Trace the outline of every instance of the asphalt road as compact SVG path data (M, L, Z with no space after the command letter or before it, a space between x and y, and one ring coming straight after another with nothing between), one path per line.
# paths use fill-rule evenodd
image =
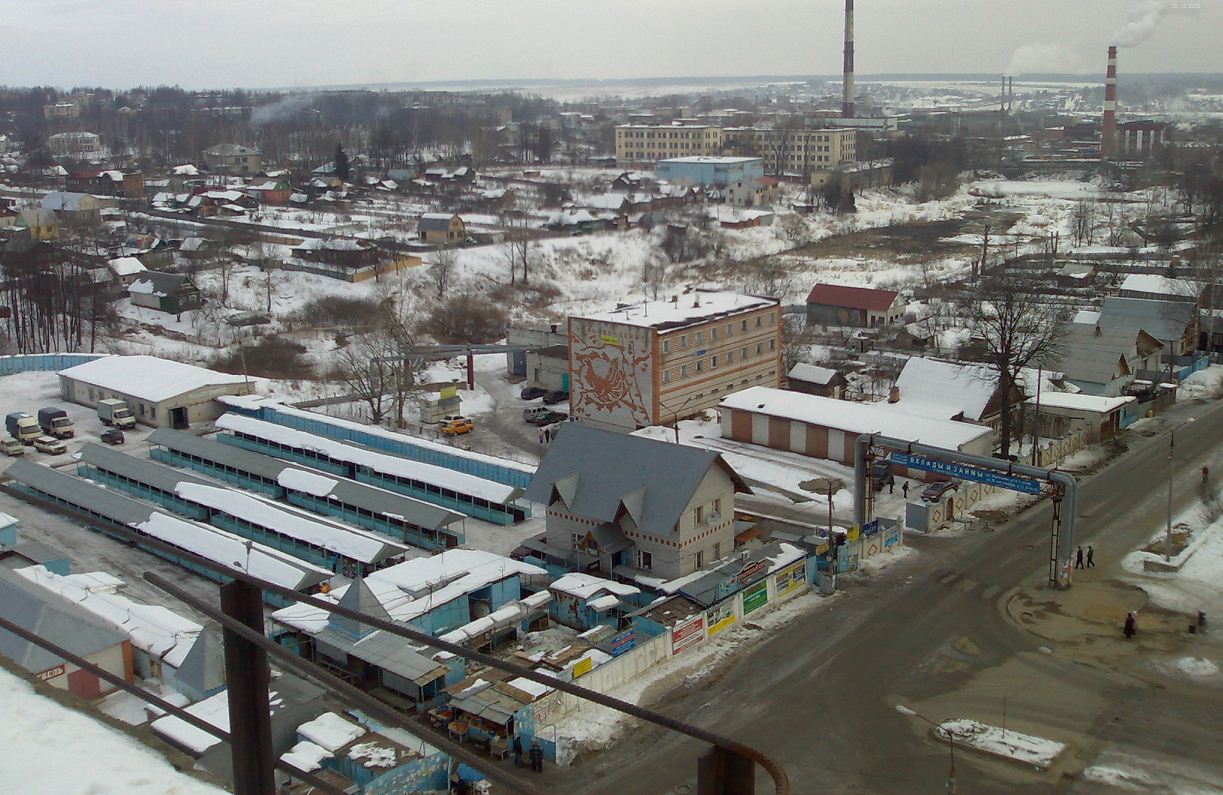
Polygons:
M848 594L833 614L822 610L807 628L791 625L755 647L747 647L715 680L672 692L654 707L665 713L717 731L771 754L789 771L793 793L907 793L944 791L949 765L949 748L932 737L929 726L896 710L903 703L934 721L970 716L998 725L1005 694L1009 726L1066 742L1070 750L1046 773L962 751L956 755L959 793L1111 792L1081 777L1083 767L1117 757L1159 768L1188 770L1203 781L1223 781L1223 691L1153 674L1143 662L1144 646L1113 639L1112 618L1143 604L1143 593L1113 581L1121 557L1161 525L1166 511L1167 430L1149 435L1130 432L1128 452L1080 483L1077 540L1095 545L1097 564L1068 592L1047 587L1050 505L1045 501L999 528L958 538L908 538L919 552L876 580L857 576L841 584ZM694 792L699 743L646 726L632 728L615 747L545 777L557 792L643 794ZM1178 509L1199 498L1201 464L1223 473L1218 450L1223 437L1223 404L1176 406L1159 424L1168 429L1195 415L1191 430L1177 433L1175 499ZM1058 643L1052 622L1046 638L1016 621L1007 607L1027 598L1068 637ZM1100 637L1084 636L1064 614L1078 610L1104 615ZM1184 638L1150 634L1159 650L1179 650ZM761 775L758 792L773 792L771 783ZM1176 615L1164 623L1183 627Z

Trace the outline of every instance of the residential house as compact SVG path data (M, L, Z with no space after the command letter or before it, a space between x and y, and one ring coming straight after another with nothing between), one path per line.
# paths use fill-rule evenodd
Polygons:
M1160 300L1116 297L1109 297L1105 299L1100 311L1099 325L1104 328L1132 331L1141 330L1163 343L1164 347L1162 354L1165 358L1169 356L1178 357L1190 354L1197 348L1199 318L1195 298L1188 301L1175 299Z
M550 566L630 580L643 577L653 581L674 579L701 569L734 550L734 493L751 491L717 452L567 423L551 443L525 494L529 500L547 505L545 538L529 539L525 546Z
M1194 282L1153 274L1129 274L1122 282L1117 295L1122 298L1143 299L1186 302L1197 304L1201 289Z
M89 194L76 192L57 191L48 193L41 199L40 207L57 213L64 225L71 226L93 225L99 223L101 219L101 206L98 199Z
M761 176L754 179L736 181L725 186L723 193L726 203L738 207L753 207L759 205L772 205L780 198L779 182L778 178Z
M1064 352L1056 366L1065 376L1065 380L1086 394L1110 397L1119 397L1140 370L1157 370L1163 345L1147 332L1130 327L1114 327L1097 324L1070 323L1066 325L1061 342Z
M378 250L374 245L366 241L344 238L306 238L303 242L291 249L292 256L311 262L320 262L344 268L354 269L376 264L378 260Z
M837 370L805 363L798 363L787 373L787 388L792 391L832 398L842 398L848 382L846 378Z
M462 219L458 214L438 213L424 213L418 223L418 233L421 239L427 243L442 246L461 244L466 238L466 228Z
M828 326L848 326L870 328L895 324L903 321L906 304L896 291L821 283L814 286L807 297L807 323Z
M128 292L133 305L145 307L176 315L199 308L203 305L203 296L188 274L150 271L135 276L128 285Z
M206 149L202 152L202 159L207 169L212 172L236 175L255 175L262 169L262 161L260 153L257 149L230 143L222 143Z
M30 241L53 241L58 240L60 236L61 226L59 218L55 212L49 209L41 208L27 208L20 211L17 224L28 229Z
M985 365L960 363L920 357L910 357L894 383L888 401L901 411L916 415L989 426L995 433L999 432L1004 413L1016 415L1026 396L1018 385L1010 385L1009 394L1003 394L996 371Z
M1111 439L1121 430L1123 417L1126 410L1138 403L1134 396L1111 397L1063 392L1043 392L1039 397L1035 396L1028 399L1028 415L1038 427L1040 436L1048 438L1060 438L1068 433L1081 430L1086 432L1088 440L1093 443Z
M147 268L137 257L125 256L111 259L107 261L107 267L113 277L113 281L124 287L128 287L134 280L147 272Z

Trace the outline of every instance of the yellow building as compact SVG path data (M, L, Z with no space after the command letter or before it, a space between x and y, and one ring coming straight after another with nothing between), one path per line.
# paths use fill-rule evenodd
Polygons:
M721 154L723 143L723 131L720 127L705 125L683 125L677 124L657 125L631 124L617 126L615 144L617 161L623 162L636 162L688 156L711 156Z
M742 156L758 156L764 160L766 172L777 175L787 173L800 175L834 170L843 164L856 161L856 131L848 128L832 128L792 130L769 128L727 128L724 132L725 146L729 152Z

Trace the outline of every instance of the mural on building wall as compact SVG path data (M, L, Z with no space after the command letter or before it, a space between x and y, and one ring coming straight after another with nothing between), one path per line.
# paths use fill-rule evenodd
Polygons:
M616 329L616 334L601 334L597 324L574 324L570 336L571 362L571 402L574 415L625 427L634 428L651 424L650 408L653 397L650 336L647 329Z

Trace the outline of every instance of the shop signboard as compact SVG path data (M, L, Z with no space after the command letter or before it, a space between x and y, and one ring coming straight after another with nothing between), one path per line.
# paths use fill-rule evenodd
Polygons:
M708 635L712 637L733 625L737 619L734 610L733 600L729 600L714 607L707 612L708 630Z
M587 656L574 665L573 670L573 678L576 679L591 671L593 667L593 662L592 657Z
M768 600L767 580L758 583L744 591L743 596L743 611L745 616L750 613L766 604Z
M611 651L612 656L616 657L626 653L636 647L635 630L630 629L612 638Z
M704 640L704 614L690 618L675 625L672 630L672 654L676 655L698 644Z
M802 586L805 581L805 561L800 560L780 570L775 576L775 594L780 596Z

